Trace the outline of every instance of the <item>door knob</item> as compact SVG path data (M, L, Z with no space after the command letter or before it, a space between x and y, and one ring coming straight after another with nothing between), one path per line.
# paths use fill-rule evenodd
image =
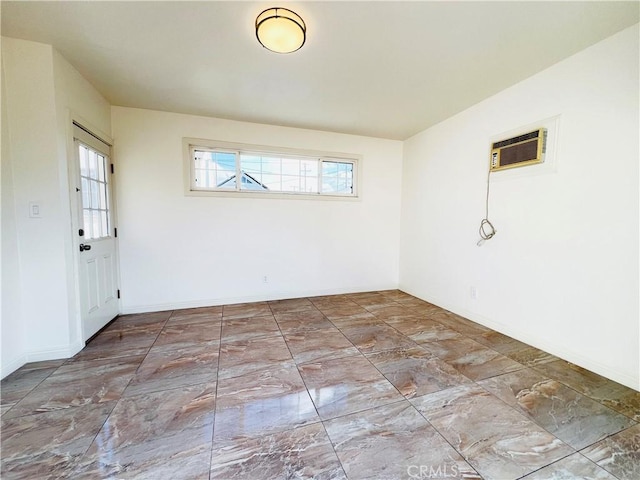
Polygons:
M86 250L91 250L91 245L81 244L79 246L80 251L82 252Z

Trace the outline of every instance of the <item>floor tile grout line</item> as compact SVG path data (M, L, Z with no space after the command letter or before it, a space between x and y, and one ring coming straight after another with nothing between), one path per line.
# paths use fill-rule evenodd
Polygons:
M39 382L24 395L17 401L11 405L11 407L4 411L0 417L1 418L15 407L30 394L54 373L60 368L66 364L64 361L61 365L54 369L54 371L50 373ZM25 415L20 415L17 417L12 418L18 418Z
M478 475L482 478L482 477L477 468L474 464L470 462L468 458L452 444L444 436L436 427L436 426L431 423L426 416L422 414L408 398L404 397L400 391L399 391L396 386L396 389L403 397L406 402L426 421L429 426L431 426L440 438L449 445L450 445L452 449L458 453L470 467L474 469ZM384 374L372 363L368 357L367 358L374 367L375 368L384 376ZM447 390L447 388L439 390L436 392L441 392ZM428 350L426 350L430 353L435 357L439 358L434 354ZM448 387L451 388L456 388L456 386L451 386L453 387ZM475 383L474 381L470 379L471 381ZM445 360L441 359L439 359L443 361ZM430 392L433 393L437 393L435 392ZM413 397L411 398L415 398L417 397Z
M391 402L380 405L373 406L365 409L326 419L321 418L320 422L323 427L336 456L348 480L347 470L345 467L336 450L336 445L330 435L327 429L325 422L330 422L339 419L347 417L351 415L360 414L367 411L403 402L409 403L405 397L396 401Z
M171 310L165 321L162 326L159 330L154 340L149 347L144 355L144 357L138 366L132 378L123 391L123 395L126 390L135 376L136 376L141 366L147 358L151 350L157 341L162 332L166 326L169 320L173 314L174 310Z
M82 462L90 448L95 442L109 420L114 411L120 403L123 397L122 396L114 402L113 408L109 411L104 420L97 430L96 433L91 440L87 445L87 448L83 451L81 455L78 455L77 459L71 469L72 472L74 472L79 468L81 468Z
M468 458L453 445L449 442L435 426L416 408L403 394L396 388L396 389L407 403L427 422L442 439L444 441L451 446L451 448L459 454L465 461L468 465L469 465L480 475L477 471L477 467L476 467L471 463L469 462ZM384 374L372 363L368 357L366 357L368 361L372 364L374 368L384 376ZM438 390L440 391L447 390L445 389L441 389L443 390ZM456 387L452 387L450 388L454 388ZM395 389L395 384L394 387Z
M545 371L537 369L535 365L531 365L515 360L509 355L505 355L492 346L484 344L475 340L475 336L471 334L458 331L457 332L463 337L477 342L485 348L492 350L499 354L508 358L522 366L519 370L497 373L494 375L475 380L469 379L472 383L478 386L488 393L492 397L497 399L511 409L550 434L556 438L554 434L550 432L537 422L535 419L527 417L525 414L495 395L478 382L521 371L526 368L530 369L546 379L556 381L582 397L587 398L605 408L625 417L629 418L632 424L597 441L578 450L563 442L564 444L568 445L573 452L568 454L563 457L559 458L548 464L526 474L527 475L560 461L577 453L583 458L585 458L592 464L607 471L607 469L599 465L584 455L582 451L598 443L628 430L637 426L637 422L634 418L627 415L612 408L601 401L591 396L581 392L562 381L548 375ZM104 421L91 441L88 445L87 449L78 456L78 462L84 458L88 450L95 441L97 437L111 417L114 411L123 400L123 394L126 390L137 373L140 367L147 357L170 319L173 312L171 312L168 319L165 320L156 337L146 353L141 354L142 359L138 365L135 371L124 388L121 395L115 402L113 407L107 414ZM408 402L416 410L418 409L403 395L399 391L397 387L392 384L401 396L399 400L370 407L360 411L352 412L325 420L320 416L314 402L314 407L320 423L322 423L326 434L330 441L326 427L325 422L361 412L363 412L402 401ZM359 349L349 338L345 336L341 329L330 320L324 314L309 298L305 298L314 305L315 310L319 311L325 319L329 322L346 337L350 344L354 346L358 351L360 356L364 356L375 369L390 383L389 379L373 363L367 354ZM445 360L431 352L421 344L414 341L407 335L401 332L392 325L372 312L349 297L351 302L368 311L373 316L385 324L395 329L403 338L407 338L421 348L430 353L433 357L438 358L448 364ZM218 362L216 366L216 373L215 377L216 381L215 398L217 407L219 379L220 364L219 361L221 354L222 341L223 313L220 313L220 341L218 345ZM68 364L67 360L51 372L26 394L23 396L21 400L25 398L35 389L53 375L55 375L63 366ZM215 416L217 408L214 408L214 418L212 423L211 438L211 452L209 464L209 476L211 476L211 470L213 459L213 441L215 429ZM308 395L310 396L309 390L304 379L300 372L299 365L296 363L288 343L285 341L287 347L291 358L298 371ZM284 339L284 334L280 325L275 317L274 309L267 303L272 316L276 322L280 336ZM87 360L87 361L116 359L125 358L130 355L125 356L107 357ZM418 412L436 431L440 436L444 438L440 432L431 423L427 418L418 411ZM382 351L398 350L394 347ZM448 328L453 328L448 325L436 322ZM337 453L332 441L334 453L337 457ZM344 466L338 456L338 459L344 471ZM462 452L458 452L462 457L466 459ZM459 451L448 442L455 451ZM391 299L394 303L400 304L401 303ZM553 361L563 361L561 358ZM379 352L370 352L371 355ZM447 390L445 388L437 391ZM344 358L349 356L345 356L340 358ZM4 413L8 413L9 409ZM428 395L435 392L430 392ZM612 472L611 475L615 476Z
M398 389L371 361L366 354L359 349L342 331L332 320L326 319L331 322L354 347L359 351L360 355L366 359L369 363L396 391L399 394L400 398L396 400L386 403L379 405L372 406L364 409L351 412L325 419L320 416L314 401L314 406L327 435L331 443L337 458L341 465L346 475L347 475L346 470L335 449L335 445L328 432L326 428L325 422L332 421L341 418L356 414L360 414L367 411L394 404L404 402L416 411L420 415L424 418L421 414L411 403ZM302 379L305 387L309 393L308 388L304 379L301 374ZM396 328L395 330L400 334L406 337L402 332L399 332ZM348 358L348 356L343 357L339 357L335 358L335 359L342 358ZM431 425L426 418L425 419L429 425ZM439 431L435 431L442 437ZM375 317L375 313L369 312L372 313ZM313 363L312 361L307 363ZM330 360L335 360L333 358ZM386 324L386 322L382 321Z
M396 402L392 402L383 405L389 405L393 403L398 403L401 401L405 401L435 430L439 436L457 452L461 455L470 466L476 470L476 467L470 464L464 455L460 452L441 434L439 430L435 428L423 414L411 403L409 399L402 394L399 390L373 363L364 353L362 355L366 358L369 363L390 383L402 398L403 399ZM350 415L354 413L360 413L367 410L380 407L381 406L377 406L357 412L353 412L341 416L335 417L331 419L344 417ZM443 389L439 391L446 390L447 389ZM398 332L403 335L402 332ZM430 353L433 355L431 351Z
M521 412L510 405L500 398L498 397L488 390L482 385L478 383L478 382L505 375L511 374L515 372L518 372L524 369L529 368L533 368L516 361L517 360L509 359L519 364L523 367L516 370L505 372L501 372L491 376L478 379L475 380L467 377L472 382L484 390L493 397L497 399L516 412L521 415L528 420L531 421L554 437L557 438L576 452L578 451L573 447L557 437L557 436L548 430L534 419L526 416ZM436 357L443 361L457 370L466 377L463 372L460 372L456 367L434 353L430 352ZM476 341L476 343L478 343L484 347L494 351L495 352L508 358L507 356L490 347L484 345ZM469 338L475 341L474 339L467 334L458 331L463 337ZM576 391L576 393L580 394L588 398L588 397ZM544 377L545 376L542 372L538 372ZM439 390L440 391L447 390L445 389L447 388ZM435 391L430 393L436 393ZM440 322L435 321L439 324ZM451 388L456 388L454 387L448 387ZM446 327L443 323L442 325ZM552 380L554 379L549 379ZM430 394L425 394L428 395ZM626 427L629 428L631 427ZM596 443L598 442L593 442Z
M517 478L516 480L523 480L528 476L533 474L541 470L557 463L565 459L578 453L580 453L576 451L573 452L568 454L562 457L557 459L552 462L540 467Z
M617 479L620 480L620 477L612 472L604 466L600 465L596 462L590 459L590 458L583 454L581 450L585 450L583 449L582 449L576 453L594 465L598 468L600 468L604 470L611 475ZM608 438L610 437L605 437ZM584 447L587 448L589 447Z
M208 475L207 478L211 480L211 473L213 466L214 441L215 435L215 427L218 410L218 390L220 382L219 376L220 368L220 361L222 354L222 333L223 319L224 305L220 314L220 340L218 343L218 360L216 364L216 380L213 417L211 435L211 441L209 457Z
M471 378L470 378L461 371L454 365L453 365L448 361L430 350L426 347L422 346L425 344L420 344L415 341L393 326L388 323L383 319L379 319L387 325L393 328L401 335L405 337L409 341L415 344L415 346L424 350L431 354L433 357L437 358L453 368L459 373L467 378L471 381L475 383L477 381ZM378 352L370 352L370 354L381 353L386 351L399 350L399 348L392 348L387 350L382 350ZM483 378L477 380L482 380L507 373L513 373L511 372L504 372L488 377ZM436 320L427 319L439 324L448 329L447 325L441 323ZM466 334L458 331L457 333L466 338L471 338ZM486 348L490 349L499 354L501 353L494 350L489 347L486 347L478 342L476 342ZM513 371L518 371L526 368L523 364L523 367ZM512 360L516 363L521 363L514 360Z
M307 394L310 399L315 410L316 414L328 440L331 445L333 452L342 469L346 477L348 478L344 465L340 459L333 443L329 435L323 420L318 410L318 407L313 399L308 386L301 372L298 364L296 363L290 348L287 342L285 341L299 376L303 384ZM277 327L281 330L279 323ZM284 333L283 338L284 340Z
M624 414L613 409L591 397L577 390L555 378L546 374L547 373L535 369L532 367L526 366L522 369L500 373L474 382L477 383L486 380L512 374L517 372L521 372L524 369L532 370L543 378L543 381L554 381L562 385L580 396L593 402L615 414L621 415L631 420L634 424L628 426L617 432L612 433L601 439L596 441L595 442L580 449L587 448L592 445L609 437L619 433L638 424L639 423L632 418ZM535 420L531 419L542 428L548 431L545 427L541 425ZM478 385L481 387L493 395L493 393L486 389L483 385ZM508 404L494 394L495 398L496 397L508 405Z
M341 461L329 436L325 426L322 418L319 413L318 408L314 402L304 378L301 373L298 365L295 361L294 355L290 348L288 344L285 339L285 342L293 363L305 389L305 390L311 401L317 416L319 422L312 422L322 424L325 434L331 445L333 452L341 467L346 477L346 471ZM272 309L270 304L269 305L275 320L278 325L278 328L283 339L283 341L285 337L280 325L275 318L275 314ZM296 429L294 428L289 430ZM267 434L262 436L269 435Z
M123 389L118 399L114 403L113 407L106 416L105 419L98 429L90 442L88 442L87 448L77 458L77 460L74 464L72 471L76 471L76 469L80 467L85 456L100 434L111 417L114 411L125 397L124 394L131 382L135 377L140 367L146 358L152 346L150 346L130 378L126 385ZM160 328L152 345L157 339L173 312L172 310L169 315L161 328ZM127 358L125 357L113 357L116 358ZM103 359L95 359L99 361Z
M125 391L135 376L140 366L146 357L146 354L140 354L138 355L132 355L100 358L83 360L79 360L69 363L64 363L53 372L40 382L37 386L32 389L10 408L2 414L2 417L15 407L16 407L30 395L56 372L60 369L66 366L75 365L80 363L101 362L118 362L129 358L138 357L144 357L137 366L131 377L120 393L120 397L114 401L118 402L124 395ZM62 408L56 408L41 411L35 410L16 415L9 418L21 418L29 416L46 414L53 412L77 408L89 405L98 405L105 402L90 402L85 404L75 405L68 405Z
M556 381L564 386L585 397L590 399L604 407L614 412L624 416L628 418L637 424L639 424L640 420L636 420L635 417L630 416L625 413L615 409L606 404L602 401L592 396L582 392L565 382L558 378L551 377L548 373L539 369L534 366L527 367L532 369L541 375L547 377L552 380ZM553 362L558 361L568 363L572 363L559 358ZM612 380L606 379L606 381L613 382Z
M503 400L496 396L491 392L490 392L481 385L476 380L470 379L476 386L481 388L494 398L498 400L506 406L511 410L512 410L516 413L521 416L528 421L530 421L548 433L553 437L557 439L567 446L573 450L573 452L572 453L567 455L567 456L572 454L577 453L577 450L572 447L565 442L559 439L555 435L550 432L549 432L543 427L536 422L531 419L527 417L521 412L517 410L513 407L505 402ZM469 465L471 465L477 472L477 467L473 465L466 456L447 440L437 428L437 427L430 422L411 402L408 403L429 423L448 444L465 459ZM469 338L469 336L461 332L457 332L464 336L468 338ZM367 360L369 360L372 365L377 369L373 363L372 363L368 357L367 356ZM448 389L441 389L443 390L438 390L441 392L446 390ZM528 475L533 472L528 472L528 473L524 475ZM379 369L378 371L384 376L384 375ZM444 359L440 359L445 362L447 363ZM506 372L505 374L509 373L513 373L511 372ZM449 388L456 388L456 386L452 387ZM520 369L516 371L519 371L523 369ZM397 391L402 395L401 392ZM425 396L430 394L425 394L427 395L422 395ZM479 471L477 473L480 475ZM434 356L438 356L436 355L434 354ZM437 392L433 392L431 393L435 393ZM401 333L402 335L402 332L398 332ZM404 398L407 400L409 399ZM524 365L523 368L525 368ZM556 460L557 461L561 459ZM475 342L478 343L480 342ZM520 362L515 362L518 363ZM551 462L554 463L556 462ZM543 468L545 467L540 467Z
M460 455L463 459L478 475L482 479L484 478L478 469L465 454L453 445L440 431L432 422L409 401L411 405L417 412L439 436L442 440L446 443L456 452ZM450 388L455 388L454 386Z
M566 456L568 456L579 451L575 448L574 447L558 437L552 432L539 423L536 419L531 418L524 413L518 409L509 404L505 401L490 391L477 381L475 381L476 386L480 388L486 392L492 397L496 399L525 419L533 423L546 432L561 442L569 447L574 452ZM515 372L507 372L503 374L506 375ZM557 461L561 459L555 460Z

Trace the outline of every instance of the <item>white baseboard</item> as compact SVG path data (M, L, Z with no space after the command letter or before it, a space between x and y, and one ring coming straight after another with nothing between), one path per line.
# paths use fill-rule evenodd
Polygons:
M3 362L0 371L0 378L4 378L22 366L27 363L26 355L22 355L6 363Z
M543 338L515 329L478 314L429 296L420 296L400 287L403 291L489 328L527 344L542 350L569 362L636 390L640 391L640 378L628 373L614 369L578 352L566 348L566 345L551 341L547 338Z
M84 342L75 342L72 344L59 346L44 350L37 350L26 352L15 359L3 364L2 365L0 378L4 378L24 365L28 363L51 360L66 359L70 358L84 348Z
M319 290L299 291L287 291L237 297L230 297L189 301L142 305L123 305L121 314L133 314L183 309L235 304L298 298L302 298L318 296L344 294L397 289L398 285L375 285L373 286Z
M27 359L27 363L40 361L62 359L70 358L84 348L84 343L79 341L72 344L44 350L31 351L26 354Z

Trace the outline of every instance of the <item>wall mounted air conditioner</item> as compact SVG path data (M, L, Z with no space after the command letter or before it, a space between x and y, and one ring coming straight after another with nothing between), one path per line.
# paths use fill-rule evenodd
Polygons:
M495 171L524 166L542 163L544 160L544 156L546 144L546 128L541 128L530 132L510 138L493 143L491 152L490 163L490 171Z

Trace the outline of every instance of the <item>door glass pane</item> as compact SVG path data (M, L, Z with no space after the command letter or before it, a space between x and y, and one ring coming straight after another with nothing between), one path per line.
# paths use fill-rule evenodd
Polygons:
M107 210L107 201L108 201L106 188L106 184L104 183L100 183L98 184L99 188L99 194L98 199L99 201L98 208L105 210Z
M98 238L102 237L101 221L100 214L101 212L97 210L93 210L92 213L92 220L93 224L92 226L94 237L94 238Z
M100 209L100 195L99 182L95 181L90 181L90 198L91 200L90 205L92 209Z
M90 209L83 209L83 220L84 238L87 239L96 238L93 236L92 221L92 214Z
M101 216L101 231L104 237L105 235L109 231L107 213L108 212L104 210L100 212Z
M79 149L80 159L80 168L81 176L88 176L88 149L82 145L81 144Z
M97 155L95 151L89 150L89 175L87 175L91 178L97 178L98 163L97 162Z
M90 196L89 181L87 178L81 177L82 204L83 208L89 208L90 206Z
M110 236L109 184L109 177L107 173L108 158L85 145L79 144L79 157L81 180L80 185L83 216L82 217L85 240L104 238Z
M106 164L105 157L102 155L97 154L98 168L98 178L101 182L105 182L105 172Z

